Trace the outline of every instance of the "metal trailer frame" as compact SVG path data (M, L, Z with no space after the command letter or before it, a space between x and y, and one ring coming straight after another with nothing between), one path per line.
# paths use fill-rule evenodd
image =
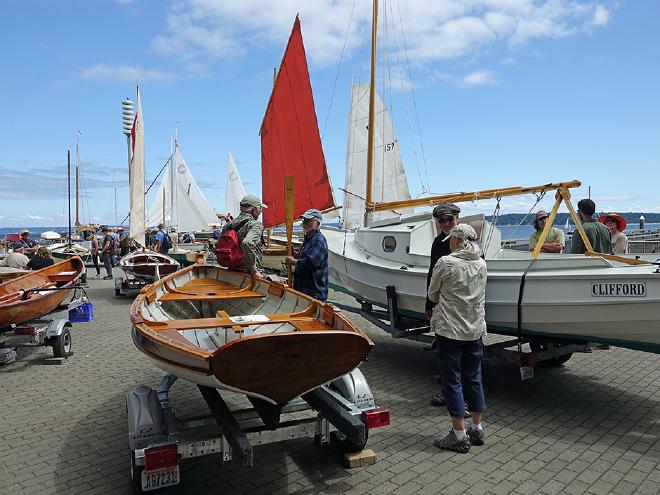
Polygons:
M131 297L135 297L139 293L141 289L151 284L149 282L135 278L125 278L120 276L114 279L115 289L115 294L118 298L120 296Z
M79 286L74 286L71 300L67 303L61 304L43 317L18 325L12 325L8 331L0 332L0 349L10 349L8 359L4 363L9 364L15 361L16 355L10 356L17 348L44 347L49 346L53 348L53 358L66 359L73 354L71 331L73 324L66 318L46 318L46 316L74 308L86 301L86 296L83 288Z
M262 400L247 397L254 407L231 410L216 389L197 385L211 413L187 417L177 417L169 400L169 389L178 380L176 376L168 374L163 377L157 392L145 385L138 385L129 391L127 398L129 445L131 453L131 477L135 493L142 493L145 480L160 470L145 472L149 452L161 448L176 450L176 485L180 482L178 461L218 453L222 464L235 459L244 467L252 467L254 463L253 445L262 445L297 438L310 438L322 445L331 443L346 452L362 451L368 439L368 428L363 419L363 413L386 411L389 425L389 411L376 407L371 391L362 373L357 368L333 382L306 393L283 406L275 406ZM162 489L166 485L143 490Z
M526 379L533 377L533 367L543 362L548 362L555 365L560 365L568 361L574 352L589 352L590 346L587 342L539 337L535 338L520 335L514 338L484 346L484 362L489 365L502 364L507 361L513 361L519 364L521 368L521 378ZM387 308L379 310L372 307L374 303L355 297L356 301L361 305L359 309L352 306L334 303L343 310L356 313L375 325L389 333L395 338L405 338L431 344L427 350L435 349L435 338L431 331L431 327L426 320L420 320L400 313L398 309L396 287L389 284L386 288L387 300ZM521 346L529 344L531 351L524 351Z

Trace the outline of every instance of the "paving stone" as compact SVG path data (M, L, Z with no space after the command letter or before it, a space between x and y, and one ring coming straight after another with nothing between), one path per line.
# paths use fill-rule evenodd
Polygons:
M427 403L438 387L429 377L436 372L436 359L421 343L393 338L353 313L344 313L364 329L377 345L362 368L379 404L392 410L392 426L371 431L368 446L379 456L375 465L351 470L342 469L338 452L303 439L255 447L255 467L246 470L234 462L222 464L217 455L188 460L181 465L182 484L165 493L258 494L318 493L523 494L567 494L600 493L656 495L660 492L660 441L654 433L660 413L660 356L615 348L605 353L576 354L561 368L538 366L533 381L521 382L517 368L508 365L485 368L486 394L490 412L484 418L488 442L464 455L441 451L432 445L433 436L446 432L450 426L448 415ZM115 298L113 287L108 281L90 280L88 292L95 304L95 322L74 325L75 355L61 366L40 366L49 349L20 349L18 362L0 369L0 393L9 398L0 411L0 443L4 448L0 463L3 480L0 494L130 494L125 401L128 389L142 382L156 389L162 375L132 344L128 314L131 300ZM170 398L178 415L195 415L207 410L196 387L180 380L174 385ZM245 398L232 396L227 400L238 407L249 407ZM337 295L344 304L351 300Z

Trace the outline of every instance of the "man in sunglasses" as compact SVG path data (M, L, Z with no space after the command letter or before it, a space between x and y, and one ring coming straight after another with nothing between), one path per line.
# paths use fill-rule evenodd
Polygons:
M442 242L450 233L452 228L456 226L460 209L457 205L445 201L436 206L433 211L433 216L436 226L437 235L433 242L431 249L431 257L426 286L427 294L435 265L440 258L450 254L451 250L448 242ZM442 375L439 380L442 390L431 399L431 405L440 407L446 405L447 403L443 390ZM427 295L426 302L426 315L430 322L433 313L433 309L436 304L430 300Z

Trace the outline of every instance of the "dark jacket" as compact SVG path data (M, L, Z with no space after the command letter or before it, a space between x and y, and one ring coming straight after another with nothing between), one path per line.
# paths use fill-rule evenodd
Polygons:
M302 246L299 251L295 256L297 259L293 288L296 290L320 300L325 301L328 295L328 253L327 242L323 234L320 231L316 230L305 235Z
M434 268L438 260L442 257L450 254L451 250L449 246L449 241L443 242L442 240L447 236L441 231L436 237L433 242L431 250L431 257L429 269L427 277L426 290L427 294ZM432 310L435 305L426 295L426 310Z
M28 262L27 267L32 270L38 270L50 266L54 264L54 260L49 257L35 256Z
M584 231L592 246L594 252L609 254L611 251L611 234L608 228L603 224L598 222L594 217L582 223ZM577 229L572 234L571 247L571 254L582 254L586 252L586 247Z

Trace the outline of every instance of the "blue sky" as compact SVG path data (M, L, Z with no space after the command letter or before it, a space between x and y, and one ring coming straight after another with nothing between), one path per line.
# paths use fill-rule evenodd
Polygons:
M270 1L260 0L6 0L0 21L4 54L1 94L0 226L65 225L66 149L74 148L78 129L83 177L82 220L115 223L115 187L119 222L128 212L126 141L121 131L121 100L135 97L135 86L139 81L143 100L147 178L153 178L169 155L170 138L178 128L179 144L191 169L214 208L223 211L227 152L231 149L248 192L260 192L260 144L258 132L271 89L273 68L279 64L295 15L300 14L324 148L337 199L341 203L346 150L348 107L351 78L367 79L365 0ZM392 79L379 77L379 90L387 95L413 196L422 192L417 162L433 193L464 191L580 179L585 187L572 191L576 200L587 195L587 185L600 210L631 211L660 211L657 190L660 166L660 60L660 2L652 0L393 0L387 4L389 42ZM413 121L419 119L425 162L421 159L420 134L410 134L396 56L404 60L405 88L413 87L417 110L410 106ZM533 205L533 197L504 200L503 212L526 211ZM494 203L485 201L464 208L490 213ZM395 32L406 37L406 50L393 42ZM551 207L546 198L540 206Z

